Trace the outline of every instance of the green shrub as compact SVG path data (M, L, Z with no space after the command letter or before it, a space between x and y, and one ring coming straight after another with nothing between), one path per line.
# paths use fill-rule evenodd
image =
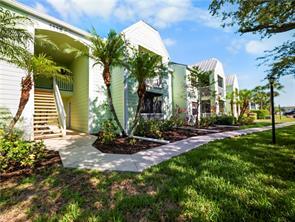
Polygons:
M9 138L2 136L0 139L0 171L3 172L7 171L11 167L13 168L34 167L37 162L42 159L45 155L45 146L43 142L30 142L22 140L16 135Z
M257 115L257 119L266 119L270 114L268 110L262 109L260 110L251 110L252 113L256 113Z
M180 118L178 117L174 117L174 116L170 118L170 119L162 121L158 121L160 126L160 130L163 131L167 131L171 130L175 127L183 126L184 125L184 121Z
M206 128L215 124L216 118L215 116L212 116L208 117L201 117L200 120L200 125L201 127L205 127Z
M104 120L101 125L101 130L99 134L99 138L103 144L109 144L113 142L116 138L117 136L116 132L118 128L116 126L112 120Z
M219 116L216 116L215 119L214 124L221 125L231 125L235 124L236 120L234 116L228 115L223 115Z
M161 125L159 120L147 120L141 119L135 131L135 135L148 137L157 138L162 138Z
M241 125L248 125L253 124L255 119L253 118L255 117L249 116L244 116L240 118L239 123Z

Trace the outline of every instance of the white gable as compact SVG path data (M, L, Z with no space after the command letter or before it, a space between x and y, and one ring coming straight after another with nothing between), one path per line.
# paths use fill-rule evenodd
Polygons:
M140 21L130 26L122 31L122 34L124 34L126 39L134 46L136 47L140 45L141 46L157 54L162 56L165 60L168 60L169 56L168 52L160 35L159 32L146 23L142 21Z

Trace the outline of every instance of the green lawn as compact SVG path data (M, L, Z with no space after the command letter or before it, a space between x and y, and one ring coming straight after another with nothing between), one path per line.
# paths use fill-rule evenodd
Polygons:
M241 137L213 142L147 170L141 174L123 173L102 173L93 171L64 169L60 167L51 168L29 177L6 181L1 184L0 216L6 221L34 219L38 221L197 221L295 221L295 126L278 129L278 145L271 145L270 131Z
M260 120L255 120L255 122L253 124L249 125L240 126L241 129L249 128L260 127L267 126L271 125L271 119L258 119ZM295 122L295 118L291 118L284 116L278 117L280 116L276 116L275 119L276 124L287 122Z

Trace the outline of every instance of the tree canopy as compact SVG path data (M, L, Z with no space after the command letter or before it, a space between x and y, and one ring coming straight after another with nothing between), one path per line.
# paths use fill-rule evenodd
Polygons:
M278 33L289 32L295 29L295 0L253 0L249 1L241 0L212 0L209 9L212 15L221 17L223 27L228 26L238 26L238 32L242 33L256 33L260 34L261 38L269 37ZM265 56L259 59L263 59L263 64L267 64L271 67L267 72L267 76L273 76L278 78L285 75L295 75L295 46L294 39L295 35L293 32L292 40L286 42L270 51L267 51Z

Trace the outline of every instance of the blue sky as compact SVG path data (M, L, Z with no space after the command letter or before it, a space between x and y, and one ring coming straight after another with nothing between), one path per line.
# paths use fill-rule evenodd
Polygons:
M259 39L259 37L251 34L241 35L235 32L234 28L221 29L219 19L211 17L208 12L209 0L35 0L19 0L19 1L40 11L65 21L84 30L88 30L93 26L101 36L105 36L111 28L120 31L137 21L141 19L147 22L157 29L163 38L172 60L176 62L187 64L193 64L199 61L213 57L217 58L223 63L226 74L236 74L238 77L240 88L253 88L257 85L261 84L265 74L266 67L258 67L256 58L263 55L263 51L270 49L285 40L291 38L291 33L280 34L269 39ZM284 77L281 81L285 88L280 97L276 98L276 103L283 106L290 105L295 105L295 78L290 76Z

